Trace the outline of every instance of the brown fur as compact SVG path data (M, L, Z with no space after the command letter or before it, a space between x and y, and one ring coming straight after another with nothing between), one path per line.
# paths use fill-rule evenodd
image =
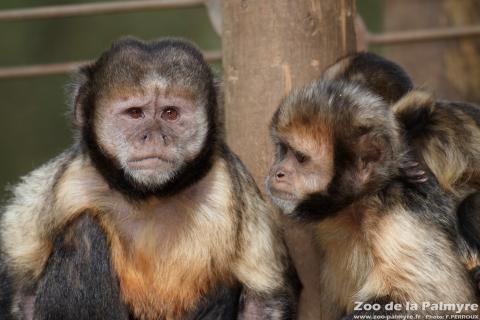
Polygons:
M408 302L420 304L425 301L436 302L477 303L472 289L468 284L469 278L456 256L455 248L441 232L426 225L420 224L400 207L386 216L382 211L358 208L363 204L357 204L332 219L325 220L316 226L319 249L323 251L323 261L319 267L321 278L321 291L329 294L323 295L322 302L323 310L321 319L337 319L345 312L349 313L353 311L355 301L368 301L373 297L389 296L392 301L403 303ZM426 258L424 252L434 250L440 252L443 259L447 259L442 265L442 270L438 269L435 258ZM415 233L410 232L415 228ZM367 208L372 207L368 203Z
M457 105L440 101L436 102L430 94L422 91L412 91L392 107L394 112L400 120L407 118L409 114L423 110L428 118L419 133L412 135L411 142L414 149L418 151L420 157L432 171L444 189L460 198L464 197L480 186L480 128L478 123L479 119L474 118ZM480 108L473 105L466 105L466 108L480 112Z
M321 78L333 80L337 79L360 85L372 93L377 95L387 102L404 128L404 132L407 138L407 142L420 162L432 172L444 191L455 198L456 205L462 203L468 195L479 190L480 184L480 107L466 103L442 101L437 101L432 94L421 90L414 90L414 85L406 72L398 65L373 53L357 53L338 60L325 71ZM474 239L478 233L478 223L474 218L479 208L469 206L470 213L463 215L459 213L460 225L462 229L475 229L469 232L468 245L464 243L460 246L460 255L468 270L478 267L480 263L478 259L478 239Z
M353 84L342 82L319 81L307 87L296 90L283 100L272 122L273 140L281 144L287 141L291 150L304 150L309 160L304 162L292 160L288 153L278 155L267 184L274 200L290 216L312 222L315 228L317 248L323 257L319 269L322 314L320 320L340 319L344 315L354 314L355 302L372 302L379 298L398 303L478 303L469 275L459 259L456 239L458 232L452 209L453 203L434 181L429 181L417 190L405 183L400 177L399 164L404 161L406 145L397 120L384 104ZM330 180L305 194L298 191L295 182L322 178ZM293 199L276 196L275 189L292 195ZM412 312L404 311L403 314L435 314L420 310ZM417 98L425 104L432 100L423 94ZM305 144L315 146L314 140L321 148L305 148ZM307 167L317 167L316 173L306 170ZM382 309L377 315L392 314ZM399 113L403 106L399 103L395 111ZM437 314L454 314L455 312L442 311ZM406 106L412 102L405 99Z
M12 296L19 296L15 304L23 304L22 288L33 288L40 283L41 290L27 294L48 302L34 308L41 315L57 312L49 303L61 297L59 302L69 306L80 297L89 305L84 308L85 315L123 312L127 309L138 319L170 319L197 317L197 313L207 312L209 317L220 314L225 317L246 315L243 309L255 310L273 320L292 316L294 309L294 289L286 278L289 270L289 264L273 210L262 198L252 178L238 159L224 143L217 97L218 93L212 70L194 45L182 40L168 39L147 42L127 37L116 42L93 63L81 69L74 98L73 115L80 132L73 148L29 175L15 188L13 196L0 216L0 268L4 263L9 274L0 273L0 286L12 280ZM70 256L64 256L64 248L74 244L76 239L69 239L69 230L84 217L86 231L104 245L91 249L88 241ZM83 292L70 283L64 272L84 262L93 268L78 270L85 284ZM90 296L97 288L96 280L110 292L100 301L91 301ZM82 258L90 253L95 255L95 264ZM103 303L119 307L106 310L97 307ZM8 306L8 310L0 310L0 317L15 307ZM70 313L83 306L72 306Z

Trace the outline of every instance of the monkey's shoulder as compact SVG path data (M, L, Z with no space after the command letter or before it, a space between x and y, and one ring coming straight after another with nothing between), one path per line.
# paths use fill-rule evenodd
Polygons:
M30 208L38 209L38 207L43 205L45 201L52 199L52 192L55 185L58 180L67 168L71 160L75 157L77 152L75 148L71 148L34 170L20 179L20 182L15 185L11 190L10 199L2 210L5 213L16 209L24 211Z
M429 179L422 183L414 183L409 181L402 177L392 180L379 194L386 207L398 204L400 204L407 209L415 211L424 211L433 210L438 207L445 211L451 210L453 203L452 196L447 194L440 186L437 180L433 174L427 171L426 175Z
M9 265L21 274L26 273L36 276L40 273L50 251L50 243L44 241L52 234L58 217L54 213L56 209L56 191L57 185L71 165L79 155L77 147L72 147L60 155L28 174L13 188L11 198L3 208L0 220L0 238L3 252Z
M436 111L443 117L444 121L450 122L452 126L459 125L468 125L471 121L472 124L477 126L477 131L480 124L480 106L472 103L464 102L460 102L438 101L436 104Z
M458 144L448 141L453 138L466 139L473 135L478 135L478 128L480 124L480 106L471 103L443 101L435 101L434 97L430 94L419 90L413 90L406 95L391 108L406 131L407 138L423 148L431 139L434 143L436 138L439 144L447 144L454 146Z
M254 179L241 160L228 146L224 145L221 149L221 156L225 163L229 173L232 178L232 182L235 192L240 195L244 192L248 192L243 196L248 196L261 197L260 192Z

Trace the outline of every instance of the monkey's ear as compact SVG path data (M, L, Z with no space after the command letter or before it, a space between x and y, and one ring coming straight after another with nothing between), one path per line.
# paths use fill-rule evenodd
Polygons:
M72 115L71 113L73 124L74 126L79 128L83 127L86 121L85 114L85 109L86 101L89 93L89 89L90 76L92 72L92 65L85 65L79 69L78 73L75 75L72 93Z
M368 181L372 174L374 169L377 167L376 164L382 161L384 157L384 151L386 147L384 139L377 134L373 132L366 132L368 133L361 134L356 141L354 148L356 149L355 169L358 175L357 178L359 179L358 183L362 184Z
M382 151L385 147L384 140L374 134L368 133L360 136L357 141L358 154L360 155L360 160L365 165L373 162L377 162L381 159L382 155Z

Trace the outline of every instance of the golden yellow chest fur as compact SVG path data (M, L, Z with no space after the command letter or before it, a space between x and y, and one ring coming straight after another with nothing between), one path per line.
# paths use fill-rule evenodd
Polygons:
M113 265L118 275L123 297L126 303L131 306L136 314L148 319L158 318L159 315L174 316L194 307L201 295L208 293L219 281L230 283L232 278L229 262L234 258L234 225L232 221L223 221L216 229L217 234L211 232L212 228L205 228L202 224L219 222L208 219L221 219L222 211L214 212L184 212L180 210L176 212L166 212L160 215L153 213L150 217L134 218L142 221L128 221L130 230L123 230L125 223L108 224L118 229L110 233ZM178 219L170 217L164 215L179 215ZM176 224L173 220L183 220ZM195 215L211 215L200 217Z
M193 308L201 296L220 282L232 283L233 279L231 271L231 262L235 256L235 238L236 222L231 215L225 214L231 211L224 199L230 199L228 186L218 182L224 168L217 167L194 189L187 190L173 199L152 199L140 207L120 208L106 215L104 219L110 220L105 225L117 230L106 231L111 234L112 261L119 278L123 298L140 318L155 319L162 315L167 317L174 317L185 311Z
M115 197L102 181L95 178L96 174L93 170L90 177L85 176L85 166L81 169L82 176L77 178L90 186L72 188L71 184L76 182L74 167L66 173L69 186L58 186L66 189L65 196L61 202L68 203L70 212L81 211L90 203L97 204L98 217L110 241L113 267L118 276L123 299L141 319L157 319L161 317L173 317L194 307L199 298L219 282L232 283L231 263L235 256L237 222L233 216L226 214L232 210L224 199L231 199L229 181L225 179L225 165L219 162L207 176L193 187L172 198L152 199L138 205L127 203L120 197ZM83 190L74 201L69 190ZM76 204L76 208L71 208L72 203ZM102 197L102 193L109 196Z

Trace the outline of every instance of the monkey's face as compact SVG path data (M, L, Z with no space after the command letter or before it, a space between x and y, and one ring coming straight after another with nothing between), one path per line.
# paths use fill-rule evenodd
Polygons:
M267 189L273 200L285 213L293 216L312 220L334 214L356 201L379 191L396 174L402 147L398 132L398 127L393 115L378 97L356 86L341 82L320 81L303 88L295 90L283 100L273 118L271 128L273 139L277 149L274 163L267 179Z
M83 81L76 94L74 112L76 124L82 131L83 142L94 165L112 187L135 199L172 194L191 185L203 177L211 167L220 140L218 116L217 92L212 71L198 50L188 42L172 39L146 42L126 37L114 43L94 64L85 67L80 71Z
M333 176L334 167L333 148L331 136L328 132L319 132L327 128L319 122L314 123L302 123L301 126L290 126L275 136L276 144L276 152L275 161L271 168L266 182L267 190L275 204L281 208L285 214L290 214L302 199L306 198L310 194L316 192L325 192Z
M130 90L122 88L116 88L117 93L108 95L108 97L99 101L95 121L96 134L99 146L110 158L115 160L127 176L137 184L151 188L158 187L173 178L181 167L187 162L192 160L200 151L204 143L207 132L207 118L202 101L198 101L187 89L182 90L178 87L174 90L170 90L162 85L161 81L152 80L142 85L141 90Z

